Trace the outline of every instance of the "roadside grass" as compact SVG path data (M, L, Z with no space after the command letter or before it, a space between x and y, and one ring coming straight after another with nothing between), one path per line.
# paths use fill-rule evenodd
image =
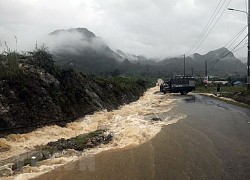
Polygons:
M246 87L242 86L221 86L221 93L233 93L242 92L246 91ZM215 86L210 86L206 87L202 86L198 86L194 92L201 93L211 93L216 94L217 92L217 87Z
M231 104L250 109L250 92L247 91L246 87L242 86L222 86L219 98L216 94L217 94L217 90L216 86L212 86L206 87L202 86L198 86L194 92L196 93L200 93L206 96L208 96ZM213 95L208 95L211 94ZM231 99L233 100L230 100Z

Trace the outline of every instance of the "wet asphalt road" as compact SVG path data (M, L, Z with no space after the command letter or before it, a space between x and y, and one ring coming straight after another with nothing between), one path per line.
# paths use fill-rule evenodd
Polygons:
M182 99L175 108L171 110L171 114L181 113L187 115L187 118L179 121L178 123L164 127L153 139L139 146L131 147L124 149L112 150L100 153L93 157L91 161L81 160L70 164L41 176L39 179L134 179L168 179L172 180L179 179L230 179L234 180L239 179L246 180L250 179L250 110L242 108L213 99L197 95L179 96L181 95L171 95L170 97ZM93 167L81 168L83 162L92 162Z

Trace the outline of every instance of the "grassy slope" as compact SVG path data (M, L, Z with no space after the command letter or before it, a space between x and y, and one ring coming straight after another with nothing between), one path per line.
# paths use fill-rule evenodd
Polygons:
M221 89L220 97L222 97L222 98L218 98L229 103L242 106L248 108L250 108L250 92L247 92L247 91L246 87L242 86L222 86ZM217 94L216 87L212 86L206 88L202 86L198 86L197 88L196 86L196 93L204 93L204 94L208 93L216 95ZM224 100L223 97L225 98L229 98L235 100L233 101L232 101L225 99ZM216 96L212 96L215 97L216 99Z

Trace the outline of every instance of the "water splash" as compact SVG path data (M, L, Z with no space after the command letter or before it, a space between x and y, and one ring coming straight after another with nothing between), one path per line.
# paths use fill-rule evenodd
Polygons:
M114 135L114 140L106 145L102 145L94 149L83 151L82 156L99 153L99 152L113 148L122 148L131 145L138 145L152 138L160 131L163 126L175 123L179 120L185 118L185 115L177 115L171 116L169 112L176 104L177 99L169 98L169 95L163 95L159 93L154 93L159 89L156 87L148 90L139 100L128 105L125 105L116 110L109 112L105 111L97 112L92 115L89 115L74 122L70 123L65 127L53 126L49 126L38 129L30 133L24 134L13 134L0 139L0 147L2 143L10 148L0 154L0 160L3 160L7 157L17 156L17 155L33 149L38 146L47 144L48 142L55 141L62 138L68 139L76 136L80 134L86 133L100 129L108 129L108 131ZM39 167L26 167L23 174L16 176L17 179L27 179L41 174L78 158L74 156L69 157L60 157L61 159L54 158L42 162ZM156 117L162 120L160 121L151 121L152 117Z

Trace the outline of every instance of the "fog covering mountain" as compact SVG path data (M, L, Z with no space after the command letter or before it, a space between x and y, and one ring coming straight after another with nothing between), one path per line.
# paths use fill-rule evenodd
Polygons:
M94 33L85 28L73 28L68 30L57 30L49 34L47 43L55 59L56 63L64 66L73 68L79 71L82 71L86 73L110 76L127 75L131 76L143 74L146 68L144 64L155 64L154 60L148 61L146 57L132 55L121 51L115 52L109 48L101 38L96 36Z
M190 75L193 67L194 73L194 74L199 75L204 75L205 73L205 61L207 61L207 66L208 74L211 75L220 75L220 76L236 74L244 75L246 72L246 66L238 59L234 56L234 54L224 47L219 49L211 51L204 55L199 55L201 54L196 53L192 56L186 58L186 73ZM171 71L176 74L176 72L179 73L183 73L184 62L183 57L179 58L174 58L166 59L162 61L159 63L162 67L166 68L167 71Z
M238 59L242 61L240 62L247 63L247 57L241 57Z
M93 74L97 74L108 71L112 71L118 67L118 61L122 59L120 56L113 51L105 44L101 38L96 36L96 35L85 28L73 28L68 30L57 30L49 34L49 39L48 44L52 52L57 63L62 65L69 66L77 70L78 70Z
M160 61L156 59L149 59L143 56L139 56L127 53L120 50L113 51L109 47L103 40L92 32L85 28L74 28L67 30L57 30L49 34L49 42L48 44L54 56L54 58L58 64L71 67L77 70L92 74L114 76L122 75L133 76L167 76L183 74L183 57L167 58ZM197 75L204 76L205 72L205 61L207 61L208 67L208 71L215 63L215 66L209 71L209 75L219 75L221 76L233 74L237 74L244 75L246 72L246 66L238 59L226 48L222 48L209 52L205 55L195 54L186 58L186 74L191 75L193 70L194 74Z

